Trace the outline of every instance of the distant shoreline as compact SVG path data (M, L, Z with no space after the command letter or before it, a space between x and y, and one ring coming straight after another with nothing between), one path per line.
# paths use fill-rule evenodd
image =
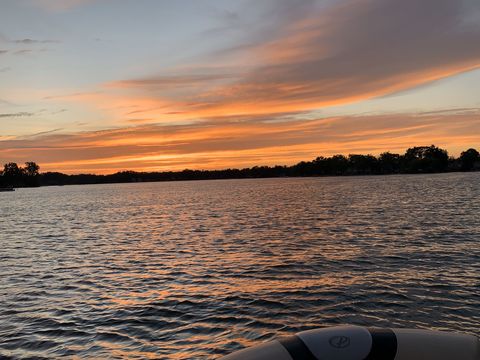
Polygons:
M5 164L4 169L0 174L0 188L75 185L148 182L236 179L272 178L348 176L411 174L462 172L480 171L480 153L474 149L469 149L461 153L459 158L449 157L447 151L432 145L409 148L403 155L386 152L377 157L370 155L362 155L352 154L348 156L340 155L335 155L331 157L318 157L311 161L302 161L297 164L289 166L255 166L250 168L215 170L192 170L157 172L145 172L123 171L108 175L83 174L73 175L64 174L59 172L39 172L40 167L35 162L27 162L23 168L14 163Z
M430 175L453 174L457 174L480 173L480 170L463 171L459 170L455 171L436 172L424 173L400 173L378 174L359 174L337 175L330 175L290 176L251 177L243 177L221 178L209 178L187 179L156 180L127 181L117 182L103 182L81 183L57 184L43 184L36 187L55 187L72 186L95 185L131 184L154 183L184 182L207 181L238 180L272 179L297 179L330 178L340 177L341 178L349 178L360 177L365 178L369 177L392 176L411 176Z
M86 182L78 183L74 182L62 184L42 184L35 186L20 186L15 189L24 188L56 187L71 186L96 185L130 184L155 183L184 182L207 181L236 180L274 179L292 179L335 178L335 177L346 178L360 177L365 178L369 177L390 176L440 175L443 174L457 174L480 173L480 170L476 170L464 171L459 170L455 171L451 171L423 173L399 173L377 174L357 174L335 175L331 175L287 176L252 177L242 177L220 178L205 178L183 179L150 180L130 181L112 181L90 182ZM78 176L84 176L83 174L75 175L71 175L63 174L63 175L75 177ZM111 175L103 175L107 177ZM41 177L44 174L40 174Z

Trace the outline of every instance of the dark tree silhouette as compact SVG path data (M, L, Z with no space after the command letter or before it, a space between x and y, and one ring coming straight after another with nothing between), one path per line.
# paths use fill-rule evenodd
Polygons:
M39 175L39 171L40 167L34 162L26 162L25 164L24 171L27 177L28 176L34 177Z
M376 174L378 173L378 159L371 155L361 155L351 154L348 158L348 164L349 174L355 175Z
M347 171L349 165L348 160L345 156L341 155L335 155L330 158L327 158L325 162L328 173L328 174L333 175L344 175L348 172Z
M394 154L389 152L385 152L380 155L379 160L379 164L380 172L383 174L393 174L400 173L401 170L402 156L398 154Z
M470 171L473 169L477 162L480 162L480 153L475 149L471 148L461 153L461 155L459 159L460 161L460 166L462 171Z
M4 165L4 168L2 176L3 178L3 186L17 186L17 184L21 184L22 177L23 173L22 169L15 163L11 162Z
M24 168L20 167L15 163L11 162L4 165L4 169L0 174L0 187L21 187L26 186L28 187L39 186L40 175L39 172L40 167L34 162L26 162Z
M26 162L24 167L23 170L24 175L25 185L31 187L39 186L39 173L40 167L34 162Z
M409 148L404 155L404 167L406 172L417 173L427 173L442 172L447 169L449 160L448 152L433 145L429 146L425 146Z

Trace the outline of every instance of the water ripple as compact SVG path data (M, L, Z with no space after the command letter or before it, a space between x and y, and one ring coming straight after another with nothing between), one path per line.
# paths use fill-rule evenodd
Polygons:
M480 311L480 180L478 173L408 176L187 182L57 187L19 190L13 194L0 192L0 358L55 358L208 359L279 336L316 327L349 323L358 325L413 327L463 331L479 335Z

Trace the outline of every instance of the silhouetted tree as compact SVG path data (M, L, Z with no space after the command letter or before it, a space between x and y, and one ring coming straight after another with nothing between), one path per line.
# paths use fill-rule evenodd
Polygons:
M351 154L348 158L348 173L355 175L359 175L374 174L378 172L378 162L377 158L371 155L363 155Z
M457 171L461 171L460 162L460 160L452 156L449 156L448 162L448 166L446 171L453 172Z
M461 155L459 159L460 161L460 166L462 171L471 171L474 167L476 162L480 162L480 153L475 149L471 148L461 153Z
M34 162L27 162L26 161L24 169L23 167L23 172L25 180L25 185L30 187L39 186L39 171L40 167Z
M39 175L39 171L40 167L34 162L26 162L25 164L24 171L26 176L34 177Z
M406 172L419 173L424 173L441 172L446 170L448 166L448 159L449 159L447 151L439 148L433 145L427 146L409 148L404 155L404 168Z
M301 162L293 166L292 165L292 170L291 172L293 176L312 176L314 173L314 163L312 162L301 161Z
M380 155L379 159L379 163L380 171L383 174L395 174L400 172L401 170L401 165L402 157L401 155L388 152L385 152Z
M348 167L348 160L345 156L341 155L335 155L331 157L326 159L326 166L328 170L328 174L333 175L345 175L347 171Z
M4 186L17 186L21 183L23 172L21 168L19 168L17 164L13 162L4 165L3 176L3 182Z
M24 168L20 167L15 163L11 162L4 165L4 169L0 174L0 187L8 187L39 186L39 180L40 176L39 171L40 167L36 163L32 162L26 162Z
M56 185L68 185L73 184L73 180L71 176L58 172L45 172L47 173L42 173L40 176L40 184L43 185L49 186ZM97 176L97 181L98 183L99 176ZM121 182L129 182L127 181L118 181Z
M312 161L312 167L313 175L319 176L320 175L328 175L328 170L326 164L326 158L321 156L319 157L318 157Z

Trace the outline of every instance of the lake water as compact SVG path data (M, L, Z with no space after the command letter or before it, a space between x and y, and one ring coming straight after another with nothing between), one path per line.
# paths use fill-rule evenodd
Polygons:
M340 324L411 327L462 331L480 335L480 173L441 175L239 180L76 186L24 189L0 195L0 357L26 357L208 359L282 335L316 327Z

